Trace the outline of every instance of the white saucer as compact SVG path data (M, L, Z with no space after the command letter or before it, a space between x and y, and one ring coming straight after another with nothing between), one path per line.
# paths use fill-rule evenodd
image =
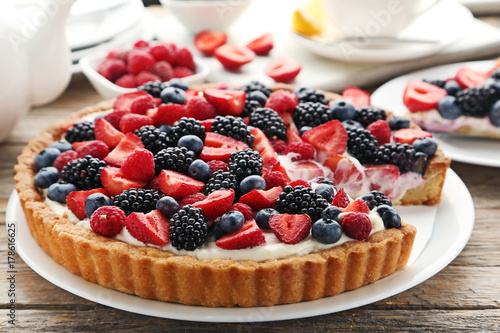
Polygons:
M313 39L306 38L293 34L297 42L310 51L321 56L337 60L348 62L386 62L399 61L419 58L436 53L445 47L455 42L462 37L466 33L473 18L471 12L462 5L453 0L443 0L423 14L404 30L397 37L403 38L425 40L434 40L438 43L426 44L400 44L383 48L371 48L367 46L360 48L358 43L347 43L332 45L327 45L319 43Z

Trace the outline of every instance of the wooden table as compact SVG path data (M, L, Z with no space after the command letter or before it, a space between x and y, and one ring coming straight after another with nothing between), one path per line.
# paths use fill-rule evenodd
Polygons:
M435 276L415 287L390 298L366 306L343 312L309 318L275 322L235 324L190 322L157 318L134 314L97 304L69 293L47 281L32 270L17 255L15 281L16 317L15 326L8 323L9 305L8 257L5 213L8 199L14 187L13 170L17 157L25 145L50 123L86 106L94 104L102 100L85 79L72 82L65 94L58 100L50 105L33 109L17 126L6 142L0 145L0 262L0 304L0 331L28 332L33 331L68 332L124 331L129 332L144 331L149 332L178 331L220 331L239 332L282 331L313 332L354 331L415 332L500 331L500 207L500 169L457 163L453 162L452 167L467 185L473 197L476 210L475 228L468 244L459 256L448 266Z

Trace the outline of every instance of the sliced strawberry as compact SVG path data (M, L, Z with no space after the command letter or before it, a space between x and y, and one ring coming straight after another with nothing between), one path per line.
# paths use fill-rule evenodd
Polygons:
M298 143L303 142L299 131L296 126L294 122L291 122L289 126L288 125L286 143L289 145L296 143Z
M135 135L131 133L127 133L122 139L116 147L108 154L104 160L107 164L115 166L121 166L127 157L134 152L135 149L140 148L144 148L142 141Z
M217 48L225 44L227 40L227 34L223 32L210 30L205 30L200 32L195 36L194 43L195 46L198 50L207 55L212 55Z
M260 210L266 208L271 208L275 206L275 204L279 197L279 195L282 191L282 187L276 187L269 190L254 190L244 195L240 198L239 202L246 204L251 207L255 210Z
M253 219L244 224L240 230L230 233L226 234L216 241L216 246L223 249L230 250L235 250L248 248L257 246L267 243L261 230Z
M260 155L263 160L263 166L266 168L270 168L278 162L278 156L273 147L271 143L264 133L258 128L256 127L251 130L251 133L255 138L252 149L259 152Z
M127 157L123 163L121 170L124 176L129 179L133 180L144 181L148 182L154 178L155 174L155 167L154 158L153 154L149 150L141 148L136 148L134 152Z
M102 169L101 174L101 180L104 187L108 193L112 196L117 195L121 193L125 190L129 190L132 188L143 188L148 182L130 180L125 177L122 172L120 168L109 166L107 166Z
M188 115L187 109L184 105L176 104L164 104L155 109L149 109L146 115L151 118L155 126L158 126L163 124L172 125L182 117L187 117Z
M114 237L122 230L125 225L126 218L125 214L121 208L114 206L102 206L95 210L90 219L90 226L93 231L103 236L110 237Z
M388 198L392 198L392 196L395 190L394 186L397 182L400 176L400 171L398 166L390 164L385 164L381 165L365 165L365 173L370 183L370 190L375 190L384 193Z
M366 106L370 106L370 97L369 93L357 87L347 87L343 90L342 95L342 97L352 103L356 108L360 108Z
M302 136L302 140L309 143L315 147L316 151L325 153L329 156L337 154L343 154L347 147L347 132L341 122L337 120L332 120L328 122L305 132Z
M399 143L412 145L415 140L421 138L428 137L432 137L432 134L426 131L420 130L419 129L405 128L406 129L401 129L395 132L393 135L394 140Z
M293 162L287 170L287 172L291 179L310 179L318 177L324 177L325 175L322 166L315 161L309 160L300 160L302 161Z
M354 239L359 240L363 240L367 238L370 234L372 229L372 225L370 219L367 214L355 212L350 212L342 215L339 222L342 227L344 233L348 236Z
M288 82L293 80L300 72L302 68L302 64L297 61L285 56L281 56L273 59L266 65L265 70L266 75L270 77L277 82Z
M253 218L253 212L250 206L240 203L236 203L232 205L229 210L232 211L237 211L241 212L244 216L245 217L245 221L252 220Z
M383 145L387 143L390 143L391 139L391 130L387 122L383 120L378 120L368 125L367 130L368 130L374 135L377 140L379 145Z
M337 187L347 188L356 190L360 190L363 186L365 179L365 175L362 167L355 164L348 158L342 155L334 155L324 162L324 165L329 168L333 173L333 181Z
M274 45L272 36L269 32L253 40L246 45L246 47L253 51L255 54L260 55L267 55L272 49Z
M251 50L249 48L232 44L225 44L215 49L214 54L215 58L226 68L231 69L235 69L240 67L252 61L256 57L255 53Z
M99 188L95 189L82 191L74 191L69 193L66 198L66 203L68 208L78 219L82 220L86 218L85 209L85 202L88 196L95 193L101 193L108 196L107 191L103 188Z
M118 110L130 112L131 106L134 100L139 97L143 96L148 95L148 93L144 91L140 90L132 92L123 94L117 97L116 101L115 101L113 106L114 110Z
M404 93L403 100L406 107L412 112L429 111L437 107L438 103L443 97L447 96L446 90L438 87L432 84L426 82L414 80L410 80L407 85Z
M201 152L200 157L202 160L206 162L214 160L228 162L231 154L238 151L238 149L236 148L224 148L220 147L218 148L214 147L210 147L204 146Z
M488 73L478 70L467 67L461 67L457 72L455 79L463 89L482 86L489 78Z
M212 88L208 88L203 90L204 95L208 102L214 106L218 114L223 115L229 115L236 116L240 115L243 111L245 107L246 97L246 92L243 90L224 90Z
M214 132L207 132L205 138L205 146L209 147L222 148L234 148L238 150L244 150L247 148L249 148L247 144L243 142L234 139Z
M294 109L298 104L298 97L292 92L287 91L282 89L280 89L271 93L269 97L266 102L265 107L270 108L274 110L280 114L285 113L293 113Z
M215 118L211 118L209 119L201 120L201 125L205 127L207 133L211 131L212 123L214 122Z
M186 205L191 205L197 202L205 200L207 197L207 196L200 192L185 196L179 203L180 206L182 207Z
M214 118L218 115L214 107L203 97L199 96L194 96L196 97L191 97L187 98L185 106L186 106L188 117L200 120L204 120Z
M344 208L348 206L350 202L350 200L343 188L340 188L337 192L332 202L332 205L340 208Z
M116 129L112 124L107 121L103 118L98 118L95 122L94 132L96 139L103 142L111 149L115 148L124 136L124 134Z
M80 158L82 158L88 155L103 160L109 153L109 148L103 141L97 140L89 140L91 141L73 142L73 148L77 153Z
M220 216L229 210L233 203L235 195L233 190L220 189L222 190L217 190L209 194L206 199L197 202L193 204L193 206L202 209L206 217L210 219L215 218Z
M148 125L153 125L153 121L149 116L134 113L130 113L125 115L121 118L120 124L120 128L121 132L126 133L132 132L132 134L135 130L139 129L143 126Z
M130 105L130 109L131 113L145 115L147 111L148 110L156 107L156 105L154 99L151 95L147 94L149 95L140 96L134 99ZM148 82L150 81L145 81Z
M131 213L126 219L126 225L127 229L132 236L138 240L144 243L162 246L168 243L169 237L169 230L170 222L159 210L154 210L146 214L138 212Z
M296 244L305 239L309 234L312 226L311 219L308 214L275 214L270 217L269 221L269 225L273 232L280 241L286 244Z
M272 166L271 171L277 171L281 173L282 173L285 178L285 179L288 183L292 181L292 180L288 174L287 170L286 170L282 164L278 161L277 163Z
M208 167L209 166L211 175L215 172L220 170L225 171L229 170L228 169L228 163L221 161L215 160L211 160L207 162Z
M370 210L368 206L364 200L360 199L356 199L348 204L342 211L345 212L355 212L369 214Z
M188 195L196 193L200 191L204 187L204 183L200 181L191 178L182 174L169 170L162 170L159 177L159 183L161 191L166 195L173 197L175 199L180 199Z
M131 111L117 110L113 110L112 112L108 114L101 118L109 122L115 129L119 130L119 123L121 119L124 115L129 113Z

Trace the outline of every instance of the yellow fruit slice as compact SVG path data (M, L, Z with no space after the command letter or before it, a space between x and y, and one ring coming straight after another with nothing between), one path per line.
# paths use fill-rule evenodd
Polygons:
M299 33L307 36L311 36L320 35L323 30L324 20L325 16L321 0L312 0L301 8L297 9L294 13L292 19L292 29Z

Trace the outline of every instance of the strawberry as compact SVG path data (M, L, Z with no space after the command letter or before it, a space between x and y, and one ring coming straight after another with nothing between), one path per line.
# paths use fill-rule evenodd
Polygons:
M212 88L207 88L203 90L203 92L205 97L209 103L213 105L219 115L229 115L236 116L240 115L243 111L245 107L246 96L246 92L242 90L224 90Z
M461 67L457 72L455 78L454 78L459 84L463 89L482 86L489 78L488 73L478 70L467 67Z
M273 59L266 65L265 70L266 75L270 77L277 82L288 82L293 80L300 72L302 68L302 64L299 62L285 56L281 56Z
M172 62L171 63L173 67L185 67L193 71L195 70L196 66L195 62L194 62L192 53L191 53L187 48L183 47L181 48L176 50L172 58Z
M127 64L127 69L129 73L135 75L143 71L151 71L153 68L155 62L155 58L145 51L136 49L132 49L128 55Z
M288 126L286 143L289 145L295 143L299 142L303 142L301 137L299 131L296 126L295 123L291 122L289 126ZM290 114L285 114L288 115Z
M189 89L185 91L186 97L186 98L199 97L200 97L200 92L197 90L193 89Z
M166 195L173 197L175 199L179 199L198 192L204 187L204 183L200 181L191 178L182 174L169 170L162 170L159 177L159 183L161 191Z
M91 141L75 142L73 144L73 148L77 153L80 158L90 155L93 157L103 160L109 153L109 148L103 141L97 140L89 140Z
M173 77L176 78L183 78L191 76L195 74L195 72L188 68L183 66L178 66L173 68Z
M367 214L355 212L344 213L340 218L340 224L345 234L350 237L357 240L363 240L367 238L370 234L372 229L372 225L370 219Z
M266 208L270 208L274 207L279 195L282 191L282 187L276 187L269 190L253 190L246 194L241 197L239 201L241 203L243 203L249 206L255 210L260 210Z
M205 138L205 146L209 147L222 148L234 148L238 150L244 150L247 148L249 148L247 144L243 142L234 139L214 132L207 132Z
M145 186L148 182L130 180L125 177L122 172L120 168L109 166L107 166L102 169L101 174L101 180L104 187L108 193L112 196L114 196L122 193L123 190L129 190L132 188L141 188Z
M158 126L163 124L172 125L181 118L187 116L187 110L184 105L176 104L163 104L156 109L152 109L148 110L147 114L152 120L155 126Z
M116 129L112 124L107 121L103 118L97 118L95 123L94 131L96 139L103 142L111 149L115 148L124 136L124 134Z
M274 45L272 36L269 32L253 40L246 45L246 47L253 51L255 54L260 55L267 55L272 49Z
M253 219L253 212L250 206L247 205L242 203L235 203L230 207L229 211L237 211L241 212L244 216L245 217L245 221L248 221Z
M214 122L215 118L211 118L209 119L201 120L201 125L205 127L207 134L211 131L211 127L213 122Z
M296 179L298 180L291 181L288 185L292 186L290 187L304 186L310 188L311 188L311 186L308 182L303 179Z
M249 48L232 44L225 44L215 49L214 54L215 58L227 69L236 69L252 61L256 57L255 53L251 50Z
M151 81L161 81L161 78L157 75L149 71L144 70L140 72L135 76L136 84L139 86ZM151 70L155 69L154 68L154 64L153 67Z
M126 217L124 212L119 207L113 206L103 206L96 209L90 218L90 225L92 230L98 234L108 237L114 237L122 230L125 225Z
M337 187L347 187L356 189L360 190L362 187L365 179L365 175L362 167L359 166L354 163L348 158L342 155L334 155L324 162L324 165L330 169L333 173L332 179Z
M212 174L217 171L221 170L223 171L227 171L228 169L228 163L221 161L215 160L211 160L207 162L208 167L209 165L210 170L210 174Z
M365 165L365 172L366 176L370 181L370 190L374 190L383 192L387 197L391 198L393 193L395 189L393 184L396 184L400 176L400 171L398 166L390 164L385 164L381 165Z
M350 199L342 187L337 192L332 202L332 205L341 208L345 208L349 205L350 201Z
M279 161L277 163L272 166L271 171L277 171L281 173L282 173L285 178L287 182L291 182L292 180L289 176L287 171Z
M104 160L108 165L121 166L125 160L129 155L133 153L136 148L144 148L142 141L138 137L131 133L127 133L121 140L117 146L108 154Z
M200 32L195 36L194 43L195 47L200 51L206 55L212 55L215 50L220 46L224 45L227 40L227 34L223 32L210 30L205 30Z
M228 162L231 154L238 151L239 150L235 148L211 147L204 146L201 152L200 157L202 160L206 162L210 161L215 160L226 162Z
M275 139L271 141L271 144L273 148L278 155L285 155L286 153L287 147L286 142L280 139Z
M199 192L187 196L182 199L179 204L182 207L186 205L191 205L195 203L206 199L207 197L203 193Z
M342 97L346 100L352 103L356 108L360 108L366 106L370 106L371 102L370 101L370 97L369 93L359 88L355 87L347 87L343 90L342 95Z
M287 146L285 153L286 154L292 153L297 154L296 156L292 157L292 161L306 160L310 160L314 159L315 155L316 152L314 148L311 144L304 142L295 142Z
M347 207L343 208L341 212L355 212L368 214L370 211L369 207L363 199L356 199L348 204Z
M155 177L144 187L148 189L153 189L157 191L161 191L160 188L159 184L159 180L158 177Z
M169 237L169 230L170 222L159 210L154 210L146 214L137 212L132 213L126 217L126 225L127 229L132 236L138 240L144 243L162 246L168 243Z
M132 74L125 74L117 79L114 83L118 86L125 88L136 88L138 85L136 78L136 76Z
M148 94L149 95L140 96L134 99L131 104L130 107L130 112L136 114L145 115L147 111L148 110L156 107L155 101L154 100L152 96Z
M210 219L220 216L229 210L232 205L234 200L235 194L233 190L221 189L222 190L217 190L209 194L206 199L193 203L193 206L202 209L206 217Z
M103 119L110 123L115 129L119 130L119 124L121 119L124 115L129 113L130 111L119 110L115 110L110 113L106 115L103 117L101 118Z
M377 139L378 143L380 146L390 142L391 140L391 130L387 122L383 120L377 120L369 125L366 129L370 131L375 137Z
M98 65L96 71L101 75L111 82L115 82L119 78L127 73L127 68L126 64L123 60L117 59L106 59Z
M248 221L237 231L230 233L226 234L216 241L216 246L228 250L232 250L243 249L257 246L267 243L261 229L257 225L254 219Z
M405 105L409 110L411 112L429 111L436 108L439 102L443 97L447 96L446 90L438 87L432 84L420 81L414 80L410 80L407 85L404 94L403 101Z
M305 132L302 136L302 140L313 145L317 152L321 152L325 153L329 156L344 153L347 147L347 132L339 120L332 120Z
M269 225L273 232L280 241L286 244L296 244L305 239L309 235L311 228L312 224L311 219L308 214L275 214L270 217L269 221Z
M297 96L293 93L282 89L280 89L271 93L269 97L266 102L265 107L270 108L274 110L280 114L283 113L288 113L292 114L295 108L299 104Z
M95 193L101 193L107 196L108 195L107 191L103 188L94 189L82 191L74 191L69 193L66 198L66 203L68 208L78 219L82 220L87 218L85 211L85 202L88 196Z
M155 167L154 158L153 154L149 150L141 148L136 148L134 152L127 157L123 163L121 170L124 176L128 179L142 181L149 181L153 179L155 175Z
M187 116L196 119L200 120L204 120L214 118L218 115L214 107L203 97L196 96L196 97L187 98L186 102Z
M144 91L140 90L132 92L123 94L122 94L118 96L113 105L113 110L118 110L130 112L130 108L133 101L137 98L141 96L148 95L148 93Z
M420 130L419 129L405 128L406 129L401 129L395 132L393 135L394 140L399 143L412 145L415 140L421 138L428 137L432 137L432 134L426 131Z
M252 148L253 150L258 151L263 161L263 166L266 168L270 168L278 162L278 155L274 150L271 143L264 133L258 128L256 127L251 130L251 134L255 137L254 142Z
M157 61L154 65L153 69L153 73L155 74L164 82L168 81L174 77L174 73L172 65L166 61Z
M154 57L157 62L155 63L162 62L170 63L173 55L174 50L173 50L171 46L166 43L162 42L156 42L158 43L151 44L149 49L149 53Z
M153 125L153 120L149 117L144 115L133 113L129 113L121 118L120 123L120 130L125 134L130 132L131 133L145 125Z
M58 155L53 164L53 166L60 171L61 173L64 168L65 165L71 161L72 161L79 158L78 154L73 150L68 150Z
M268 190L278 186L282 187L286 186L288 182L287 181L285 177L281 172L277 171L272 171L263 177L266 183L266 190Z

